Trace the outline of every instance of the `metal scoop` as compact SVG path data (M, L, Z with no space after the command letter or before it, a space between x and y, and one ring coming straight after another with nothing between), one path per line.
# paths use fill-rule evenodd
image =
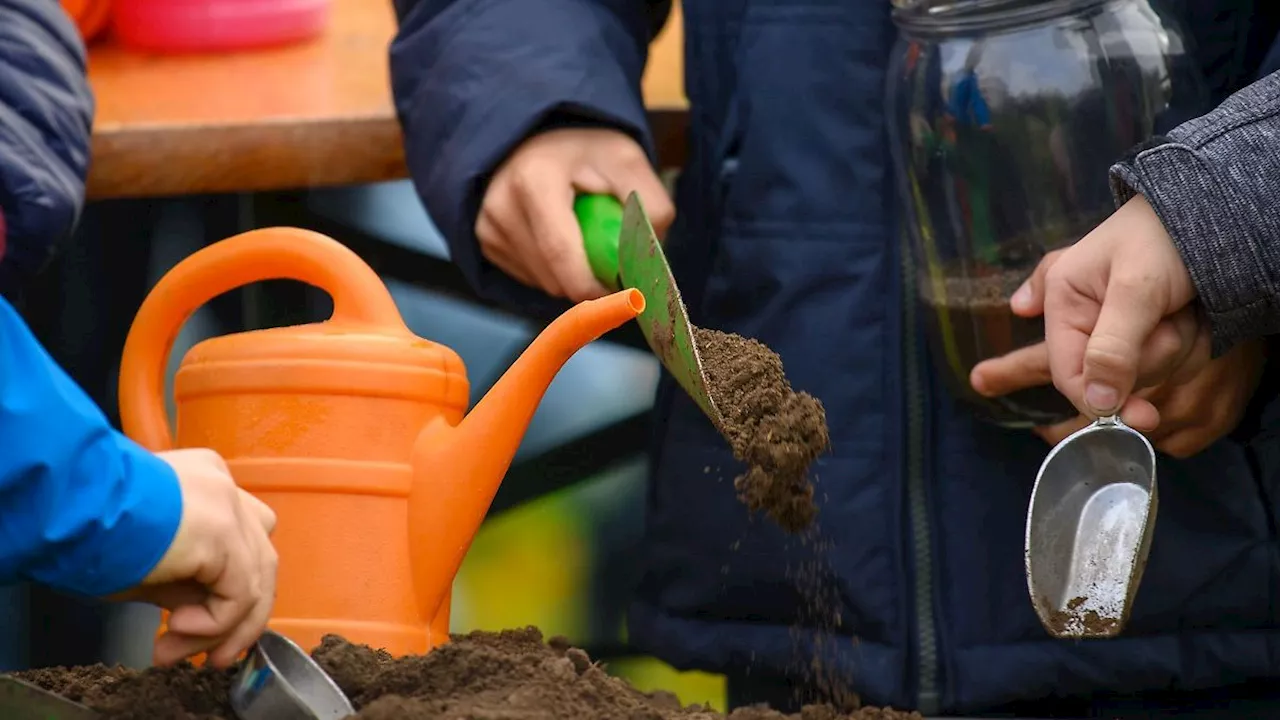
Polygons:
M1105 417L1067 437L1048 454L1036 478L1027 519L1025 542L1026 572L1031 599L1042 624L1051 635L1061 638L1114 637L1125 625L1146 564L1157 510L1156 462L1154 449L1147 439L1115 417Z
M253 647L242 664L231 688L230 697L232 708L240 720L339 720L355 714L353 706L339 687L300 647L280 634L267 630Z

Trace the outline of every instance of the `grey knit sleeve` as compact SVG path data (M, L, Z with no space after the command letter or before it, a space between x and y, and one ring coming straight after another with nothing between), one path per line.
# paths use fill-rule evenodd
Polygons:
M1272 74L1237 92L1214 110L1138 147L1111 169L1111 186L1118 205L1141 192L1153 206L1181 254L1210 323L1215 356L1242 341L1280 333L1280 73Z

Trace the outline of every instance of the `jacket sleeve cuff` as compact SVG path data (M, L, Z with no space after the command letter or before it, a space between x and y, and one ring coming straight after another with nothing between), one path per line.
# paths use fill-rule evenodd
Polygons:
M146 576L167 550L181 521L182 500L176 474L169 465L111 428L99 409L44 351L15 310L0 297L0 500L0 582L28 579L72 592L98 596L111 594L133 586Z
M1219 356L1241 341L1280 332L1280 296L1269 290L1277 282L1265 258L1258 256L1259 249L1251 240L1262 220L1251 217L1257 210L1232 199L1219 182L1219 173L1196 149L1159 137L1111 168L1112 190L1118 206L1141 193L1154 209L1181 255L1211 327L1214 357Z
M57 543L61 535L72 534L87 525L93 532L63 547L62 552L45 554L47 563L33 568L29 575L33 580L68 591L98 597L110 595L136 586L152 571L166 553L177 533L183 512L183 501L176 473L165 461L137 445L121 434L111 431L83 454L78 463L85 477L94 477L93 468L111 468L117 480L102 493L109 496L106 502L91 509L96 517L86 518L64 513L45 529L46 539Z

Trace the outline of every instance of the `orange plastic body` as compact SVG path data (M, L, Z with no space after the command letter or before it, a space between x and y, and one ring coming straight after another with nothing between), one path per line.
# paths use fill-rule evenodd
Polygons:
M125 433L151 450L207 446L223 454L238 484L271 506L279 518L273 541L280 557L277 598L270 626L310 650L329 632L400 655L424 652L448 639L449 599L453 579L485 515L541 397L564 362L581 347L643 311L644 297L634 289L576 306L548 326L465 419L469 387L462 361L451 349L415 336L404 324L387 289L372 269L337 241L302 229L272 228L248 232L206 247L175 266L154 288L141 307L126 342L120 377L120 407ZM229 335L206 340L188 351L175 378L176 433L170 432L164 401L165 365L181 326L200 305L221 293L252 282L279 278L299 279L329 292L335 302L332 318L321 323Z

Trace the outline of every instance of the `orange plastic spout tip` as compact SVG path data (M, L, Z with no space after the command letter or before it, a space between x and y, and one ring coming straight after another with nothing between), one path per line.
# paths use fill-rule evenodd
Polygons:
M628 289L574 306L545 328L456 428L437 420L419 434L414 451L415 476L408 504L411 563L423 621L431 622L450 591L455 576L485 516L540 401L560 368L581 348L642 313L647 303L640 290Z
M578 351L607 332L638 316L646 306L645 296L637 289L628 289L594 300L580 303L564 313L545 328L481 400L458 427L462 434L460 438L466 449L484 450L493 448L495 439L502 439L502 448L509 448L511 454L504 459L492 452L477 452L476 456L488 456L496 463L483 467L502 471L493 479L494 491L511 459L543 395L560 369Z

